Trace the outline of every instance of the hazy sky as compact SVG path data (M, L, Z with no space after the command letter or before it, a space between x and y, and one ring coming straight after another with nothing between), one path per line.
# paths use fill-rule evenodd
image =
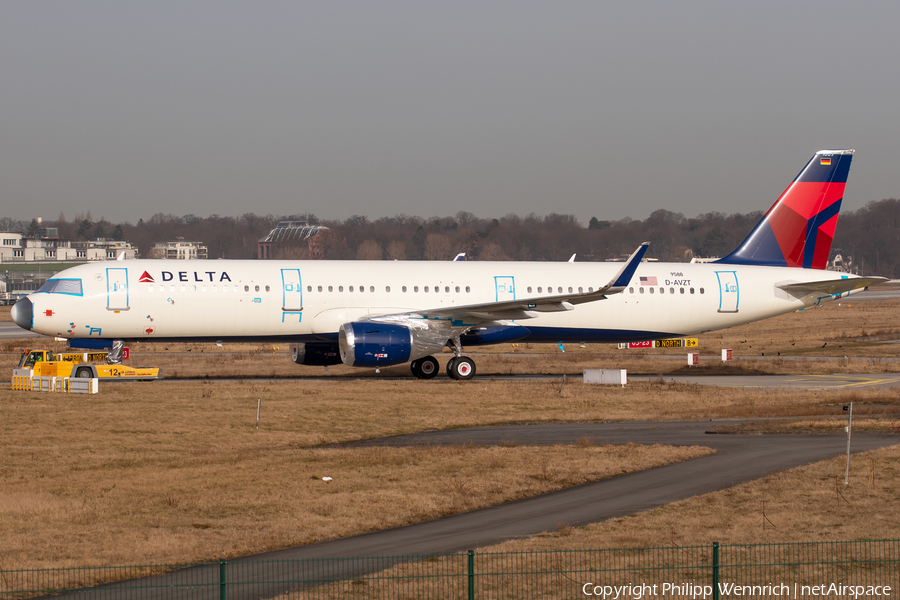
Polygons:
M691 216L711 211L742 212L766 209L817 149L857 148L844 203L845 211L900 194L900 66L897 36L900 2L785 2L427 1L327 2L8 1L0 2L0 216L26 219L91 212L94 218L134 222L157 213L211 215L316 213L320 218L453 215L462 209L483 217L571 212L581 220L643 218L661 208Z

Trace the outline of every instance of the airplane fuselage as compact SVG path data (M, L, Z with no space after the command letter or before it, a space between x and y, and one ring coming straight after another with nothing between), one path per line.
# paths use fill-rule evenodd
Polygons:
M281 341L336 340L340 325L374 316L405 313L424 313L437 309L594 291L614 276L622 263L359 261L285 261L237 260L197 261L134 260L90 263L58 273L56 279L72 282L59 293L32 293L32 331L61 337L116 340ZM834 297L827 294L797 298L780 290L774 284L848 278L846 274L812 269L721 264L657 263L640 263L627 289L604 300L583 303L557 312L540 312L529 318L503 321L527 328L529 342L616 342L695 334L734 326L801 309Z

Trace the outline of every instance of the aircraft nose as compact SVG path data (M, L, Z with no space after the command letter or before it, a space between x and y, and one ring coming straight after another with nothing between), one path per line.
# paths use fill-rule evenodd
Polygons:
M33 325L33 303L26 297L17 301L11 310L11 318L20 328L31 330Z

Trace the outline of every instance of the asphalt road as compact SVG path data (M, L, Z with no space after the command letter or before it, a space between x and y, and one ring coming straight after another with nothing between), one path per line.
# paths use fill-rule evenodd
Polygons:
M0 322L0 339L20 339L41 337L43 338L48 337L21 328L13 322Z
M900 373L881 373L879 374L829 374L807 375L736 375L662 376L665 381L725 387L795 389L832 389L830 390L863 388L870 389L888 389L900 385ZM629 376L628 381L645 381L658 380L659 376Z
M246 582L246 588L229 588L228 598L261 598L281 593L306 569L317 578L348 577L383 569L403 560L401 555L452 553L557 529L561 524L582 525L639 512L693 496L724 489L780 471L845 453L847 440L844 434L792 435L759 435L707 434L712 428L735 422L694 422L581 424L547 424L448 430L371 440L353 445L388 445L392 446L514 443L522 445L572 444L586 437L597 443L703 445L716 449L718 454L587 484L506 504L418 524L338 540L234 559L226 567L228 582ZM212 564L133 582L144 587L142 598L218 598L218 587L201 581L215 581L220 566ZM900 443L900 437L887 434L853 433L853 453ZM369 562L350 561L322 564L312 561L301 566L273 561L367 556L396 557ZM176 577L198 582L193 588L172 588ZM263 584L257 582L279 580L285 583ZM108 595L115 584L98 593Z

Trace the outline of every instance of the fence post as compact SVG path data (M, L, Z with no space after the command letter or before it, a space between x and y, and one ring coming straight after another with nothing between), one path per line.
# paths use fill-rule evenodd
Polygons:
M468 554L468 600L474 600L475 596L475 583L474 576L475 578L474 563L474 551L469 549Z
M227 596L226 588L227 584L226 577L226 569L227 561L220 561L219 570L220 600L226 600Z
M713 571L712 573L713 593L712 600L719 600L719 542L713 542L713 563L712 567Z

